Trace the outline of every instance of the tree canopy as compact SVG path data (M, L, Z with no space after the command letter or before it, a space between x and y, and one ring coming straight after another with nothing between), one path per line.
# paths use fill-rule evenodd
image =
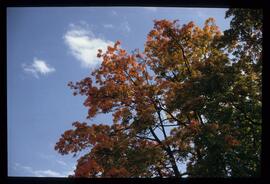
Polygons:
M91 119L100 113L113 113L113 125L73 122L74 128L64 132L54 148L61 154L76 154L83 151L87 153L79 159L73 177L225 177L260 176L261 137L262 75L262 10L236 9L229 9L226 13L226 17L232 17L230 28L224 32L220 31L213 18L206 19L202 29L192 22L180 26L178 21L160 20L155 20L153 29L148 34L144 51L134 50L131 54L121 48L121 44L118 40L113 47L109 46L106 51L98 50L97 56L103 60L101 66L84 79L78 82L69 82L69 87L74 91L74 95L83 95L87 97L83 105L89 109L87 118ZM183 174L179 169L179 163L186 164L187 170Z

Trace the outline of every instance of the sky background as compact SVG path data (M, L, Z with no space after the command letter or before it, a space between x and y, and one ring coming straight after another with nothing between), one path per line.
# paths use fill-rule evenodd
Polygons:
M71 124L75 121L86 121L87 110L83 105L85 97L78 96L74 97L67 84L70 81L78 81L88 76L93 69L99 66L100 62L96 57L98 47L105 50L106 46L118 40L122 42L121 46L129 51L139 48L142 52L148 33L153 26L153 19L167 19L172 20L179 19L181 25L193 21L201 27L208 17L214 17L221 30L229 29L230 19L224 19L226 9L184 8L157 8L151 7L145 8L141 7L133 8L124 7L104 8L91 8L87 7L81 8L43 8L7 8L7 62L8 126L8 176L64 177L73 173L79 155L73 158L71 155L63 156L57 153L54 149L55 144L65 130L72 128ZM88 123L97 123L112 124L111 114L105 115L99 115Z

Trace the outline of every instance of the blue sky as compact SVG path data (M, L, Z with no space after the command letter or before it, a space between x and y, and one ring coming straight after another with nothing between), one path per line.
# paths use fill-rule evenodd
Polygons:
M224 19L226 9L180 8L129 8L125 7L103 8L72 8L7 8L7 38L8 108L8 176L36 176L41 177L46 176L63 177L73 173L76 162L80 155L74 158L70 155L62 156L54 150L54 145L64 131L71 128L72 121L86 121L87 110L83 105L84 97L74 96L66 84L70 81L78 81L88 75L95 68L99 66L100 61L95 58L97 48L104 48L117 40L121 41L122 47L130 51L138 47L142 52L147 33L153 26L153 19L167 19L172 20L179 19L181 24L193 21L201 27L207 17L214 17L218 26L223 30L229 27L229 19ZM89 122L110 124L112 121L111 114L98 116Z

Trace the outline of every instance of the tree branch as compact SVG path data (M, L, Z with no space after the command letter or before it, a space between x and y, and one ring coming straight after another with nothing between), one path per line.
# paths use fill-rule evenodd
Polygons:
M238 111L244 115L244 118L253 124L259 126L262 124L260 123L258 123L254 121L247 116L245 112L241 111L243 110L241 109L235 105L233 103L232 106L236 108Z
M136 135L136 137L141 139L145 139L157 142L157 141L158 140L154 139L147 137L142 137L138 135Z
M190 75L192 74L190 69L188 60L185 54L185 53L184 49L180 43L178 43L176 38L173 34L171 30L168 30L169 37L170 35L173 39L173 40L180 49L182 53L182 56L184 60L186 66Z
M198 118L202 125L205 125L201 117L201 115L199 115L196 111L196 114Z
M170 115L173 120L177 121L179 125L188 126L186 124L182 122L178 119L172 115L172 113L165 109L166 108L160 107L161 109Z

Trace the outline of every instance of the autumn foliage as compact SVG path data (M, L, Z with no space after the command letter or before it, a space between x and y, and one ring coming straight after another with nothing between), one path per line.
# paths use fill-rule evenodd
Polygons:
M155 20L153 29L149 32L145 45L145 49L142 53L137 49L130 54L121 47L121 43L117 41L113 47L108 46L107 51L98 50L97 56L103 60L101 66L84 79L76 83L70 82L69 87L74 90L74 95L80 94L86 97L84 105L88 110L87 118L91 120L99 113L113 113L113 125L73 122L74 128L65 132L56 144L55 149L62 154L76 154L80 152L87 152L78 161L74 177L182 177L186 175L190 177L201 177L256 176L260 174L261 124L261 52L262 48L260 40L262 27L260 19L254 19L253 14L260 14L260 10L231 10L227 11L227 16L233 16L230 29L224 32L220 31L213 18L207 19L202 29L191 22L180 26L179 21ZM188 170L183 174L179 169L179 163L186 164ZM234 22L241 22L242 27L237 27ZM247 15L245 20L238 14Z

